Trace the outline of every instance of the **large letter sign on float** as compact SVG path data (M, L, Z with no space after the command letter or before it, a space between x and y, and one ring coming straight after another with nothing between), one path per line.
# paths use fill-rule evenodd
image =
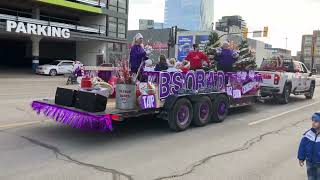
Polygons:
M185 74L181 72L170 73L166 72L160 72L159 79L159 99L163 99L167 97L172 94L176 94L180 89L187 89L198 90L202 88L210 87L214 87L219 90L224 91L225 91L225 81L224 74L221 70L217 72L211 71L207 73L203 70L198 70L196 71L190 71Z
M226 73L226 74L222 71L215 72L213 71L206 72L203 70L199 70L195 71L188 71L186 74L181 72L170 73L168 72L159 72L159 98L163 99L167 97L172 94L176 94L180 89L187 89L198 90L202 88L213 88L218 91L225 92L230 96L234 98L241 98L245 94L253 90L257 90L261 79L260 75L256 75L254 71L248 72L236 72ZM236 81L241 84L241 87L233 86L232 82Z

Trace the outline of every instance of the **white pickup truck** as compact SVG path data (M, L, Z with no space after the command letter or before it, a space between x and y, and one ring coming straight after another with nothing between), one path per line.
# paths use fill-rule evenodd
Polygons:
M294 61L291 59L287 59L283 60L279 59L265 60L262 63L260 72L262 76L263 81L261 85L261 97L272 97L280 103L285 104L289 103L290 94L299 95L304 95L308 99L312 99L314 94L316 82L315 77L306 67L303 63L298 61Z

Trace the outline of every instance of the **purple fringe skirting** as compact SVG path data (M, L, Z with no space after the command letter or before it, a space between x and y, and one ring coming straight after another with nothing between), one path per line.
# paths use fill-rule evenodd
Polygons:
M47 117L53 119L59 123L75 128L85 130L94 131L98 131L103 132L112 131L112 122L111 115L97 115L89 113L76 111L71 109L67 109L56 105L37 101L33 101L31 105L33 110L37 112L38 114L42 113Z

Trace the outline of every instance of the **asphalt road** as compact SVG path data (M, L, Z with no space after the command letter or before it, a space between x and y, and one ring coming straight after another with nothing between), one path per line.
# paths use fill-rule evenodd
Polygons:
M314 100L306 100L303 96L292 97L290 105L279 105L269 101L247 108L236 109L232 111L225 122L218 124L211 124L205 127L199 128L194 127L184 132L174 133L169 130L165 121L149 119L141 119L118 125L115 132L106 134L84 132L59 125L33 113L29 107L30 100L54 96L55 86L63 86L65 80L62 76L56 78L26 75L0 75L0 111L1 115L0 122L0 180L85 180L89 179L100 180L125 180L129 179L140 180L172 179L177 180L272 180L299 180L306 179L305 169L299 167L296 158L297 147L302 135L310 126L310 117L314 111L320 111L320 90L316 89L316 94Z

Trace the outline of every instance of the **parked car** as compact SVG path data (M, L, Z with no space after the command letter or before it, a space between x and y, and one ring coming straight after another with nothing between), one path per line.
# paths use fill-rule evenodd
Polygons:
M290 94L299 95L304 95L308 99L312 99L314 94L316 82L315 77L312 72L311 73L303 63L298 61L294 61L291 59L284 59L286 60L278 59L274 59L272 60L265 60L262 62L261 69L260 73L263 81L261 85L261 97L272 97L276 99L279 103L283 104L287 104L289 101Z
M55 60L49 64L41 65L36 69L36 73L39 74L54 76L61 74L66 74L72 72L73 72L74 66L74 61L66 60Z

